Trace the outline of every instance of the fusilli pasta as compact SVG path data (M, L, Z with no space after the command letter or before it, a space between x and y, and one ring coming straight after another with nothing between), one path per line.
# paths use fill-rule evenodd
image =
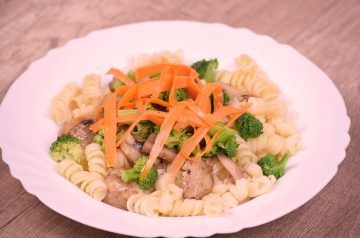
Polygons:
M83 170L82 166L78 164L74 161L69 159L65 159L58 164L56 168L56 172L67 179L75 185L80 187L80 189L84 191L95 199L97 200L101 200L105 198L107 191L107 187L103 180L100 179L89 172Z
M247 179L243 178L236 181L235 184L219 184L214 186L212 194L216 194L221 196L226 207L231 208L236 206L246 201L250 198L258 196L267 192L271 190L275 184L276 178L273 176L265 177L267 176L261 176L254 178L249 178Z
M225 70L223 70L216 73L216 80L228 84L241 90L245 90L249 95L269 99L274 98L279 95L279 90L274 84L267 80L267 76L263 72L259 71L248 73L241 71L236 71L232 72Z
M71 112L72 108L71 103L74 97L78 95L80 93L80 89L78 85L74 82L72 82L65 86L61 92L55 97L54 97L51 108L51 118L59 125L64 124L64 123L72 118L72 116Z
M89 172L97 176L102 179L107 175L107 168L105 160L105 156L102 150L100 145L95 143L90 143L92 144L87 145L85 149L85 152L86 158L88 162L88 168Z

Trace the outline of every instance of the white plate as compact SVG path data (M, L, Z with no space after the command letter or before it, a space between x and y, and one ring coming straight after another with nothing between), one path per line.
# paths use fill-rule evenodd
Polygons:
M246 29L236 29L220 24L212 24L193 22L176 21L172 22L149 22L122 26L94 32L83 38L71 41L64 46L50 51L46 56L32 64L17 80L12 86L4 99L0 109L0 144L2 148L4 161L8 164L12 175L20 180L27 191L36 196L46 205L57 212L84 224L105 230L129 235L146 237L157 236L207 236L217 233L228 233L269 222L294 210L315 196L335 175L338 166L345 156L345 149L350 140L348 133L350 123L342 97L330 79L315 65L291 47L278 43L268 36L260 36ZM297 113L297 125L301 129L303 150L290 159L285 176L281 178L271 192L256 198L216 218L201 217L179 218L150 218L118 209L94 200L54 172L55 163L49 157L49 146L56 137L59 128L48 118L50 101L57 94L65 84L71 81L81 82L83 76L89 73L104 73L112 66L124 68L131 55L165 50L184 49L187 64L202 58L218 57L221 68L232 65L233 59L241 54L246 53L255 58L269 77L279 85L289 103L290 110Z

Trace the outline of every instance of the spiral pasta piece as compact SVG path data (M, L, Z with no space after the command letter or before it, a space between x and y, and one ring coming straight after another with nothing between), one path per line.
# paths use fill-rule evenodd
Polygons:
M256 62L249 56L245 54L241 55L235 59L235 63L239 71L245 72L248 73L255 72L258 70L258 66Z
M276 180L275 176L271 175L269 176L262 176L255 178L249 178L249 187L248 185L249 190L248 191L249 197L256 197L260 195L264 194L268 192L274 187Z
M83 80L82 89L82 99L83 103L87 104L98 105L102 100L104 95L103 94L100 81L101 79L100 75L91 74L86 76Z
M274 98L278 96L280 91L274 84L267 80L267 76L261 71L257 71L249 73L241 71L236 71L232 72L225 70L223 70L216 73L216 80L228 84L241 90L245 90L249 95L263 98L268 99Z
M72 108L71 103L74 97L78 95L80 93L80 89L78 85L74 82L67 84L58 95L54 97L51 107L51 111L50 115L53 120L59 125L61 125L72 118L71 110Z
M72 112L73 119L74 118L78 118L91 115L95 110L96 109L96 105L84 105L84 104L79 107L74 109Z
M296 133L294 132L296 131L294 127L289 121L282 119L278 119L276 120L271 121L271 124L274 126L276 133L285 138L290 136Z
M239 166L240 168L244 169L250 164L255 163L258 161L258 157L252 152L250 147L237 133L236 136L236 140L239 145L235 159L235 161Z
M89 172L83 170L82 166L78 164L74 161L69 159L65 159L58 164L56 168L56 172L67 179L72 183L77 186L82 190L97 200L102 200L105 198L107 191L107 187L104 181L95 176Z
M127 210L140 214L152 217L163 216L173 216L177 217L192 216L204 215L211 216L215 216L221 214L225 208L223 204L222 200L220 196L214 194L210 194L206 196L201 200L191 199L183 199L182 194L183 190L174 184L170 183L165 189L159 190L154 192L150 194L139 194L133 195L128 199L127 204Z
M247 179L243 178L235 181L235 184L219 184L214 186L212 193L221 196L225 205L225 207L232 208L246 201L251 198L264 194L270 191L273 187L275 183L276 179L274 176L262 176L264 175L254 178L249 178Z
M102 150L100 145L95 143L91 143L85 147L85 154L88 164L88 168L89 172L102 179L106 176L107 176L107 168L105 158L105 156Z

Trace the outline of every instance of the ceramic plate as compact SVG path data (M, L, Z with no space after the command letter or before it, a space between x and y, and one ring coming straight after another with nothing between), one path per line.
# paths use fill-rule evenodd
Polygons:
M160 236L172 237L179 236L207 236L217 233L230 233L269 222L292 211L305 203L317 194L335 176L339 164L345 157L345 149L350 139L348 133L350 123L342 97L330 79L314 64L291 47L277 42L268 36L258 35L247 29L237 29L221 24L211 24L194 22L174 21L172 22L150 22L126 25L94 32L83 38L72 40L62 47L52 50L44 57L33 63L14 83L3 100L0 110L0 143L3 154L3 159L9 166L12 175L20 180L27 191L36 196L48 207L65 216L87 225L116 233L145 237ZM53 171L56 164L50 159L49 146L57 136L58 128L49 118L49 109L52 98L70 81L81 82L84 75L91 73L103 74L111 67L125 68L131 55L156 52L164 49L171 50L184 49L187 64L203 58L218 58L221 68L229 68L233 63L234 58L244 53L248 54L256 60L272 81L276 82L282 90L284 98L288 101L290 110L302 135L302 150L290 159L285 176L280 179L272 191L243 204L216 218L202 217L170 218L150 218L118 209L94 200Z

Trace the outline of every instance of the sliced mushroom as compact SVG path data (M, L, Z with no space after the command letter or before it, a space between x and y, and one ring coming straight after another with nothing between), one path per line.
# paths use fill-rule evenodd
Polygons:
M148 191L145 192L139 188L138 184L134 182L128 183L124 183L119 176L114 173L108 176L104 180L108 188L108 193L104 200L102 200L106 203L119 208L127 210L126 205L128 199L131 195L138 194L147 193L151 191Z
M158 156L160 158L167 161L172 161L176 156L176 152L164 146L160 152ZM143 153L150 154L156 139L156 135L155 134L151 134L147 139L144 144L141 150Z
M113 78L112 80L109 84L109 88L111 92L114 92L116 90L115 86L117 86L115 85L123 82L118 78L114 77Z
M135 162L143 155L140 151L135 143L134 144L130 144L126 142L128 141L124 141L120 146L121 151L123 152L130 161Z
M249 97L249 95L247 95L245 91L242 91L234 87L233 87L226 83L219 82L217 83L221 84L222 88L228 92L232 101L233 99L237 98L240 101L247 101Z
M80 143L83 148L87 145L91 143L92 143L95 134L91 129L90 131L90 126L94 123L94 119L90 117L81 117L83 118L79 118L73 119L67 122L63 127L61 131L61 134L69 134L79 139Z
M235 163L235 162L223 154L221 153L217 155L218 158L221 163L225 168L231 175L234 179L235 181L239 179L244 178L244 176L240 169Z
M211 192L213 188L214 184L213 178L206 165L202 160L192 162L186 161L179 172L176 177L175 182L179 187L183 188L183 194L184 198L195 199L200 199Z

